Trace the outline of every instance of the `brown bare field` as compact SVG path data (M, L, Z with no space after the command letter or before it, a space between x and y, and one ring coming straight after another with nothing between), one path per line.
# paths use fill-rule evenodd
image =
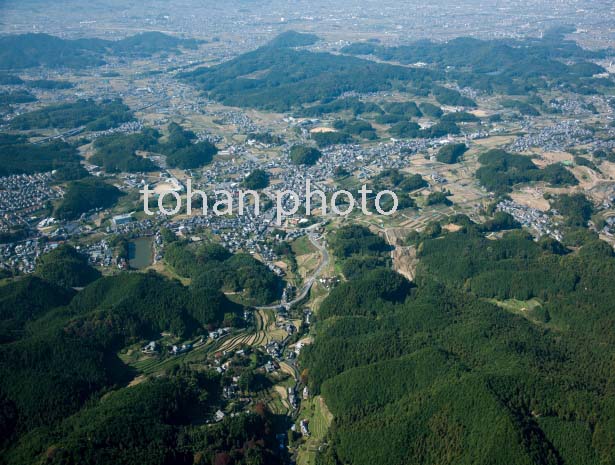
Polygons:
M418 260L416 256L416 249L413 247L403 247L399 246L394 249L392 253L393 265L393 269L408 279L412 281L415 277Z
M162 261L159 261L146 268L146 270L152 270L158 273L171 279L176 279L180 281L184 286L190 285L192 279L182 277L178 275L168 268L165 265Z
M478 204L485 195L480 189L473 185L468 184L466 185L462 185L456 182L452 182L444 186L454 195L450 198L457 206L461 206L469 204Z
M509 135L503 135L501 136L494 136L484 139L478 139L474 141L474 145L481 147L484 149L491 149L496 148L500 146L510 144L515 138L515 136Z
M456 232L461 230L461 226L460 226L456 224L451 223L441 226L444 227L442 228L449 232Z
M385 238L389 244L394 245L400 241L403 241L407 235L410 231L408 228L405 228L387 228L385 231Z
M302 278L305 278L310 275L313 270L318 266L320 259L320 254L304 254L296 257L298 268L299 273Z
M555 163L559 163L567 161L572 163L573 159L573 156L566 152L542 152L538 153L538 157L533 160L536 165L542 168L548 165Z
M611 180L615 179L615 163L607 162L608 161L604 161L599 165L600 169L604 175L607 179Z
M294 377L294 371L293 369L288 363L284 362L280 362L280 370L285 373L291 376L292 377Z
M480 109L475 109L477 110L470 110L469 113L473 114L478 117L481 118L483 118L489 116L489 113L484 110Z
M179 191L181 187L165 180L161 180L163 181L158 182L154 188L154 193L160 195L174 191Z
M285 402L287 401L287 392L285 387L280 385L275 385L274 388L275 392L279 395L281 399Z
M140 375L136 377L128 384L128 387L132 387L137 385L141 383L147 379L148 378L144 375Z
M584 190L590 190L594 188L599 184L603 182L602 177L591 169L587 167L578 166L572 169L572 171L575 176L579 181L579 186Z
M548 211L550 207L549 202L543 198L544 191L537 187L532 186L530 187L525 187L518 191L513 192L510 195L513 200L518 203L525 206L543 211Z

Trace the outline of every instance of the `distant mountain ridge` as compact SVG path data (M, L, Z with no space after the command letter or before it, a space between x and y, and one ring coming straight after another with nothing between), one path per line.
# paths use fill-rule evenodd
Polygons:
M286 111L303 104L313 103L320 100L337 98L345 92L353 91L363 93L391 90L397 82L413 83L417 87L431 82L434 75L433 71L378 63L356 57L311 51L297 48L315 43L317 36L289 31L275 38L264 46L213 67L201 67L181 75L180 77L226 105L256 108L274 111Z
M79 68L98 66L105 64L105 55L147 56L164 51L178 52L180 48L196 48L199 42L194 39L182 39L158 32L146 32L115 41L94 38L74 39L64 39L46 34L34 34L10 35L0 37L0 69L22 69L43 66L54 68L60 67Z
M605 69L595 62L615 54L612 50L589 51L558 33L547 34L542 39L510 40L483 40L462 37L443 43L424 41L405 46L388 47L371 42L354 43L341 49L341 54L318 52L298 48L314 44L318 39L316 35L287 31L263 46L215 66L198 68L179 76L211 97L226 105L282 112L300 108L318 102L327 103L349 92L362 94L406 88L421 96L432 94L439 104L472 108L477 105L471 98L464 96L456 89L471 88L487 94L524 95L542 89L563 89L582 95L595 95L602 89L615 88L615 81L610 77L603 76ZM425 66L407 66L422 62ZM375 56L381 61L375 61L369 56Z

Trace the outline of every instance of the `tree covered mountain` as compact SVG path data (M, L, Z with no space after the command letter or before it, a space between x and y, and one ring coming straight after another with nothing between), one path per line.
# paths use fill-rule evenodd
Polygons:
M450 79L456 81L462 86L467 86L490 92L498 92L515 95L523 95L533 89L563 86L569 90L581 93L595 93L594 87L604 85L613 87L613 81L596 79L592 76L605 72L604 68L590 61L613 55L611 50L585 50L575 42L564 39L563 34L554 30L542 39L498 40L484 40L466 37L455 38L447 42L435 42L424 40L408 45L389 47L371 42L354 43L341 49L345 53L355 56L374 56L383 60L408 64L424 63L435 69L446 70Z
M170 52L177 52L182 48L194 48L198 46L198 41L191 39L182 39L158 32L146 32L115 41L90 38L77 39L71 40L44 34L33 33L18 35L8 35L0 37L0 69L8 69L12 70L44 66L51 68L65 67L70 68L82 68L105 65L105 55L112 55L142 57L165 51Z
M43 461L50 463L175 463L179 464L210 463L232 456L236 464L280 463L278 444L272 433L272 418L263 405L213 425L203 423L220 403L221 379L217 373L178 367L136 387L125 387L134 376L133 370L118 359L117 351L128 344L159 337L163 331L184 338L206 333L207 328L220 326L229 316L243 314L243 307L228 300L223 293L210 286L194 284L188 287L155 273L122 273L101 278L70 246L62 246L43 257L34 276L13 278L0 287L0 463L15 464ZM233 256L224 250L212 246L201 255L233 261ZM86 285L79 293L70 288L75 284ZM238 256L230 267L237 268L242 259Z
M200 68L182 75L184 79L226 105L258 108L275 111L286 111L304 104L337 97L348 91L366 93L393 89L397 82L412 83L417 86L429 83L435 74L429 71L377 63L353 57L306 51L279 45L276 39L272 43L216 66Z
M535 242L526 232L514 231L497 240L484 237L486 227L460 217L452 220L462 228L453 234L440 229L417 242L419 265L414 287L394 272L382 267L348 275L350 279L334 289L321 305L320 320L314 344L302 350L302 360L311 389L322 394L335 418L316 463L325 465L340 464L406 463L441 464L451 463L566 464L612 463L615 437L615 400L611 372L614 343L612 325L615 313L610 277L615 270L615 257L610 247L598 247L600 241L589 238L577 253L549 246L548 241ZM355 259L369 253L374 237L364 232L353 237L366 245L352 247ZM349 231L341 228L339 241L348 242Z

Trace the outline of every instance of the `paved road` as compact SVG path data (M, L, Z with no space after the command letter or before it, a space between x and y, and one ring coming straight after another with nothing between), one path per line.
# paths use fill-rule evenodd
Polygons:
M321 273L324 268L329 265L329 254L327 250L325 245L318 242L315 234L311 233L308 233L308 238L314 247L318 249L321 255L321 259L320 263L312 275L306 281L300 294L292 301L285 304L289 307L305 298L314 283Z
M81 126L81 127L68 130L64 132L55 134L55 135L43 138L33 143L34 145L41 144L48 142L52 140L63 139L67 137L73 136L82 132L85 130L85 126Z
M309 232L308 237L313 246L317 248L321 255L321 260L318 266L309 278L305 282L301 291L294 299L288 302L277 305L273 305L260 307L255 307L258 309L276 309L282 306L288 309L305 298L309 292L312 286L323 270L324 268L328 266L330 258L325 245L318 242L317 236L315 233Z

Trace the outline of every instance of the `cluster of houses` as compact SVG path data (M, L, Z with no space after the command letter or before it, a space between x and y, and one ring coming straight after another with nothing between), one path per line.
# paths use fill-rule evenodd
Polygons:
M294 386L289 386L287 389L288 401L292 408L295 409L298 407L298 401L296 393Z
M32 214L43 207L47 202L55 200L62 196L63 192L60 188L50 186L53 174L49 172L47 173L29 174L23 174L0 177L0 230L8 230L15 227L27 224Z
M583 121L579 120L565 120L549 126L543 127L538 127L532 126L528 127L528 134L516 138L514 142L508 147L510 151L519 152L529 151L532 148L539 148L545 151L564 151L569 148L591 142L594 136L591 130L587 129Z
M138 120L123 123L116 127L101 131L91 132L88 136L89 139L94 140L100 137L116 134L133 134L141 132L143 128L143 123Z
M431 173L430 178L434 183L440 184L444 184L448 182L446 178L437 173L433 172L435 173Z
M42 240L39 238L34 238L14 243L0 244L0 269L4 269L14 271L20 273L32 273L35 269L37 260L40 256L49 252L58 247L63 241L54 241Z
M306 419L302 419L300 422L300 429L303 436L303 437L307 437L306 438L310 436L309 425L309 421Z
M580 98L561 97L557 97L549 101L549 107L557 112L565 115L578 116L590 116L595 113L596 110L594 102L586 103ZM590 100L602 100L603 96L592 96ZM599 102L603 105L607 105L605 102Z
M510 214L515 220L524 226L537 232L539 236L549 236L559 241L563 239L562 233L553 222L550 216L546 213L540 210L519 204L511 200L502 200L497 206L497 210Z
M272 340L265 345L265 350L268 355L275 359L280 359L282 355L283 347L283 346L280 342L273 340Z
M228 335L230 332L231 328L226 327L224 328L220 328L216 330L211 331L208 333L208 337L213 340L216 340Z
M602 231L604 234L610 237L614 237L615 235L615 216L609 216L611 217L607 217L605 221L605 225Z
M89 263L96 266L106 267L117 266L123 266L124 259L115 256L113 249L105 238L101 240L78 247L78 250L82 253L88 256Z

